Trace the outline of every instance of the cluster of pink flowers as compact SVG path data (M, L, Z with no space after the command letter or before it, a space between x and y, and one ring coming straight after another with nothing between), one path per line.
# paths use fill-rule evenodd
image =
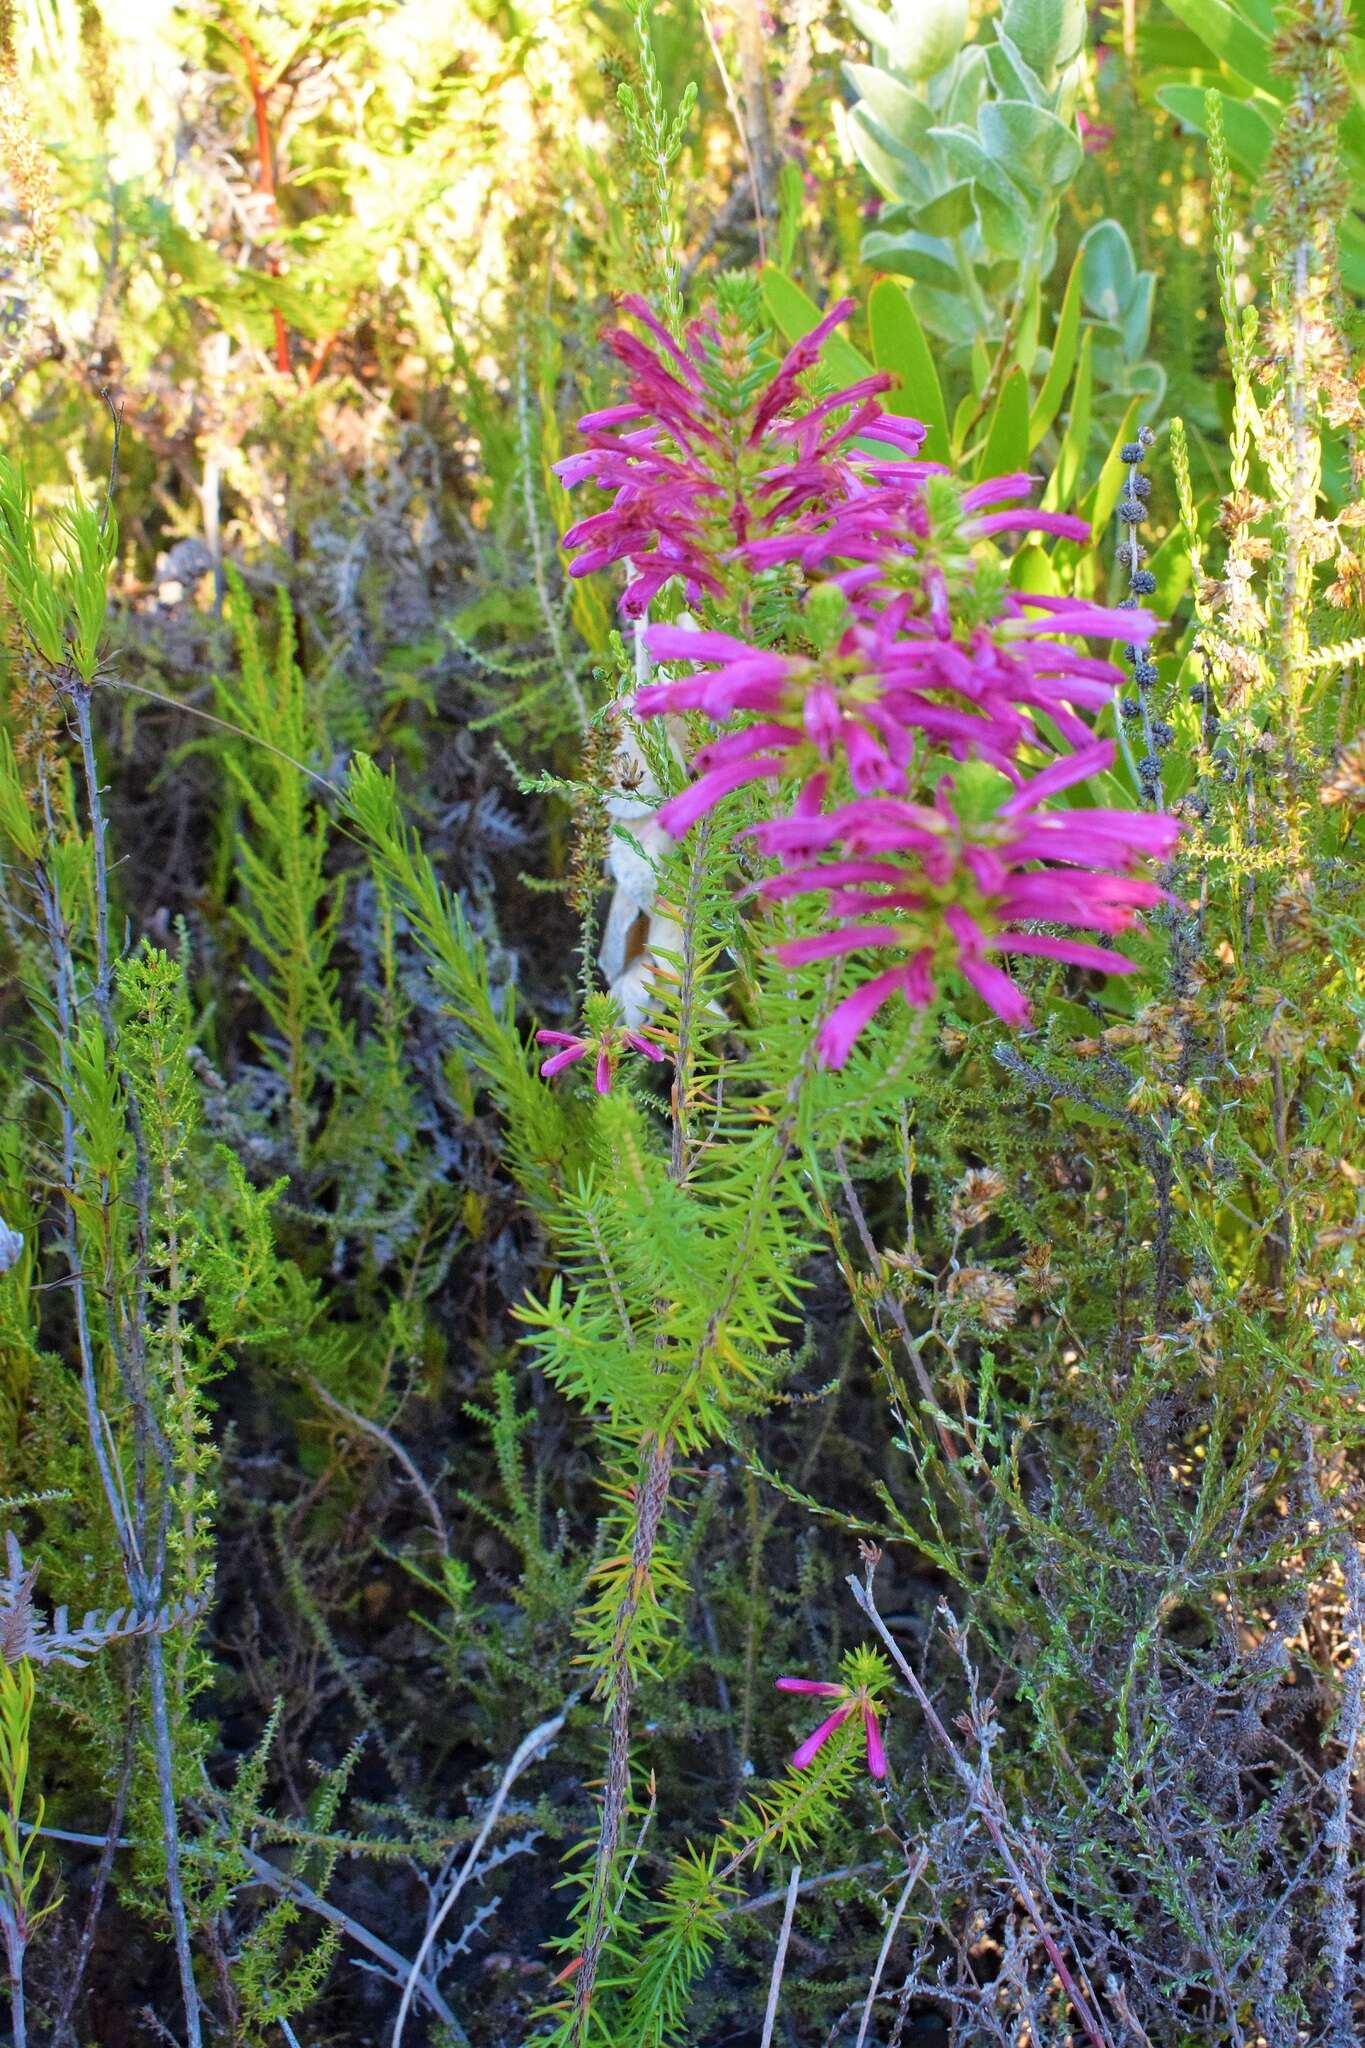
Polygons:
M862 1720L867 1764L870 1775L875 1779L885 1778L887 1771L887 1762L877 1709L865 1688L856 1688L847 1683L824 1682L792 1677L779 1677L775 1682L777 1689L791 1693L836 1699L841 1703L793 1752L790 1761L794 1769L806 1769L830 1737L857 1712Z
M640 297L629 295L621 303L656 339L657 353L626 328L611 329L604 340L629 374L629 399L580 420L584 449L555 465L560 479L570 489L586 481L614 493L611 506L576 523L563 537L576 578L626 560L631 571L620 605L626 618L640 618L663 586L677 576L690 603L727 599L726 567L748 545L787 537L794 517L860 498L872 468L850 445L866 438L912 458L925 437L922 423L885 414L876 400L894 380L878 374L790 415L801 397L799 379L816 365L827 333L853 309L852 300L842 301L789 352L773 377L739 403L745 369L715 324L697 321L681 348ZM916 465L922 476L934 465Z
M646 626L643 643L655 664L688 670L637 692L637 715L700 714L722 730L693 755L694 780L659 811L659 822L677 838L733 791L755 782L797 789L792 811L748 828L761 851L780 865L756 890L766 900L823 897L824 928L777 946L785 965L866 953L870 971L824 1023L817 1048L826 1065L841 1066L876 1010L897 994L915 1008L932 1003L945 974L958 974L1011 1026L1028 1020L1028 1000L993 955L1035 955L1114 973L1132 969L1111 940L1163 897L1158 884L1130 872L1137 861L1169 856L1180 828L1163 814L1044 804L1113 763L1113 745L1097 741L1087 717L1111 702L1121 671L1073 644L1080 637L1145 647L1156 622L1144 611L1017 591L984 540L1015 531L1089 539L1084 521L1024 505L1035 480L1017 473L962 488L941 466L916 459L924 429L879 405L890 379L872 376L823 398L807 398L800 383L850 302L837 305L768 378L743 380L734 342L711 321L695 322L680 345L636 299L626 305L655 338L657 352L624 328L607 338L630 375L629 401L584 421L588 449L558 465L566 483L591 481L614 493L611 504L570 530L575 575L628 561L623 612L639 619L670 580L724 627ZM953 764L984 764L997 799L984 817L959 801ZM760 616L781 618L780 642L754 627ZM756 596L770 585L779 603L759 606ZM1089 938L1038 931L1053 924Z
M595 1092L601 1095L609 1094L618 1063L625 1052L633 1052L656 1064L668 1059L667 1050L645 1035L622 1027L612 1021L589 1020L589 1029L581 1034L541 1028L535 1033L537 1044L556 1048L540 1065L541 1076L549 1081L569 1067L585 1059L593 1060Z

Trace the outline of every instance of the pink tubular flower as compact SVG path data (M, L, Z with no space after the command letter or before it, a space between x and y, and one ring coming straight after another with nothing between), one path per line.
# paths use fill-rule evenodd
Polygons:
M887 1762L877 1712L865 1688L852 1688L845 1684L780 1676L775 1682L777 1689L788 1692L840 1700L840 1704L794 1751L790 1759L793 1769L807 1768L828 1739L856 1713L860 1714L864 1728L867 1764L870 1775L879 1780L886 1776Z
M1107 937L1127 929L1166 894L1157 883L1121 871L1140 858L1161 858L1172 852L1180 827L1162 814L1085 809L1042 810L1042 800L1112 764L1113 744L1103 742L1056 762L1016 790L988 818L966 822L953 807L946 778L932 807L892 797L855 800L818 821L778 819L749 829L763 851L781 860L794 844L793 864L758 885L758 893L773 900L822 893L833 921L827 930L777 946L777 956L788 967L872 950L879 965L826 1019L816 1044L823 1065L841 1067L872 1016L895 994L922 1008L934 999L937 974L958 972L1007 1024L1018 1027L1029 1019L1028 1000L990 954L1035 955L1109 973L1134 970L1127 957L1084 938L1020 928L1046 922ZM820 841L846 856L831 862L812 857Z
M1088 747L1093 733L1078 712L1106 706L1123 677L1113 664L1075 651L1056 636L1087 631L1145 641L1154 623L1147 614L1075 604L1030 618L1012 592L1004 596L998 620L977 627L966 642L940 633L931 615L908 616L908 595L870 614L836 581L813 590L806 610L823 614L812 635L825 644L812 654L758 648L732 634L655 625L646 630L645 647L655 662L709 664L675 680L651 683L638 692L634 709L642 716L699 712L718 724L740 714L753 714L753 722L702 747L691 763L699 779L663 806L658 822L677 839L728 793L747 784L820 772L841 754L856 792L902 789L918 736L960 761L980 757L1018 781L1014 758L1022 744L1041 744L1034 713L1042 711L1071 746Z
M662 1047L643 1034L609 1024L589 1035L542 1029L535 1033L537 1044L562 1048L541 1062L540 1073L546 1080L551 1079L572 1064L595 1054L594 1085L599 1096L609 1093L616 1065L623 1050L630 1050L654 1062L665 1061L669 1056Z
M873 437L904 456L917 450L926 431L920 422L884 413L877 399L895 380L878 372L815 402L804 398L799 379L816 365L828 334L853 311L853 300L840 301L787 353L769 381L738 406L729 395L752 386L753 352L741 324L720 314L693 323L680 345L638 296L623 297L620 309L648 329L654 348L623 326L610 330L604 339L628 374L629 401L588 414L580 423L585 448L554 465L566 488L588 481L614 494L610 506L576 523L563 537L575 577L627 560L633 570L620 603L626 617L639 617L664 584L677 576L690 603L722 596L736 548L804 511L840 501L866 488L854 440Z
M776 780L792 772L817 773L841 752L855 787L863 792L902 784L913 744L910 727L893 714L866 646L867 631L854 627L834 647L812 656L760 651L727 634L687 632L661 625L647 630L646 647L656 661L691 659L717 663L714 672L697 672L673 682L648 685L638 693L635 708L643 716L698 710L719 724L739 711L757 713L757 721L710 743L697 752L692 764L701 779L663 806L658 820L667 832L678 838L728 791L755 780Z
M536 1032L536 1043L543 1045L555 1045L564 1048L543 1061L540 1068L541 1077L552 1079L570 1065L587 1056L593 1049L591 1041L577 1034L542 1029Z

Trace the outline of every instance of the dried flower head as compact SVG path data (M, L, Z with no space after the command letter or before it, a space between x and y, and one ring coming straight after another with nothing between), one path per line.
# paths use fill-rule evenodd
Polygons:
M1004 1330L1012 1324L1017 1312L1018 1296L1016 1287L1008 1278L985 1267L965 1267L949 1276L947 1296L968 1312L972 1318L992 1330Z
M1365 806L1365 732L1358 735L1342 749L1332 773L1319 789L1319 799L1326 806L1345 804L1354 809Z
M972 1228L986 1221L1005 1194L1007 1185L1004 1176L992 1168L972 1168L965 1173L953 1190L949 1210L950 1218L956 1230Z
M1056 1277L1052 1265L1052 1247L1050 1243L1041 1243L1030 1247L1024 1256L1023 1263L1024 1278L1029 1289L1044 1297L1050 1295L1056 1283Z

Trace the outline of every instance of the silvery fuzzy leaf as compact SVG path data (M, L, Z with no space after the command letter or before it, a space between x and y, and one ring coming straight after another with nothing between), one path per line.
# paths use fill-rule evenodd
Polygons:
M1065 185L1076 176L1083 158L1082 146L1074 131L1049 112L1024 100L1002 100L982 106L977 123L981 140L997 162L1017 180L1021 176L1033 184L1054 189Z
M925 167L912 151L895 142L868 110L868 103L860 102L852 111L848 123L849 138L861 164L883 197L898 201L920 201L928 196L929 184Z
M1130 243L1122 226L1114 219L1103 219L1089 230L1082 243L1081 262L1082 287L1087 310L1108 322L1117 323L1121 318L1137 279L1137 270Z
M1003 16L1003 26L1031 69L1045 79L1072 62L1084 46L1086 27L1086 0L1006 0Z
M874 65L849 62L843 68L846 80L870 113L894 142L911 149L919 145L933 118L928 104L916 91L892 74Z
M991 73L986 51L980 44L972 43L965 47L957 60L945 75L946 90L936 103L935 120L937 125L974 127L977 115L991 88Z
M1024 260L1030 248L1033 225L1027 203L1013 186L1014 200L1005 198L990 184L980 178L973 180L973 195L983 241L988 251L1018 262Z
M1039 106L1052 107L1053 96L1024 58L1003 27L997 26L995 38L987 48L986 58L996 91L1003 99L1023 99Z
M1139 272L1122 311L1120 323L1124 346L1130 361L1135 361L1143 355L1148 343L1153 303L1155 279L1152 272Z
M977 135L966 127L934 127L929 132L930 138L939 145L960 180L973 179L1013 214L1027 214L1030 210L1024 195L1001 165L996 163Z
M918 211L915 224L921 231L937 238L958 236L966 231L975 217L972 180L964 180L949 186Z
M894 68L912 78L928 78L949 64L961 48L967 32L968 0L894 0L890 12L861 0L845 0L846 10L858 31L875 47L884 51Z

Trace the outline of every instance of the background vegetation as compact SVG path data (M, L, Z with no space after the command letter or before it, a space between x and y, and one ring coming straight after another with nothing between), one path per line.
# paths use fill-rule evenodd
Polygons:
M417 2043L888 2047L914 2042L1348 2048L1365 2026L1361 1295L1365 566L1359 298L1365 291L1365 23L1341 0L657 0L195 0L15 0L0 9L0 568L6 632L0 723L0 1904L15 2043ZM675 329L709 307L756 380L843 294L855 300L807 396L875 371L964 483L1027 468L1090 537L1001 536L1000 589L1151 606L1160 634L1095 726L1117 749L1092 801L1175 812L1185 830L1126 980L1025 960L1032 1019L1012 1032L963 984L868 1034L839 1073L812 1064L827 976L767 957L731 838L767 801L748 792L676 850L650 822L680 763L623 705L645 661L611 573L571 579L558 540L585 510L554 470L624 383L600 337L629 293ZM542 1080L536 1028L611 1035L610 996L670 1057ZM854 1713L802 1771L786 1759L817 1718L775 1678L848 1684L885 1731L882 1779Z

